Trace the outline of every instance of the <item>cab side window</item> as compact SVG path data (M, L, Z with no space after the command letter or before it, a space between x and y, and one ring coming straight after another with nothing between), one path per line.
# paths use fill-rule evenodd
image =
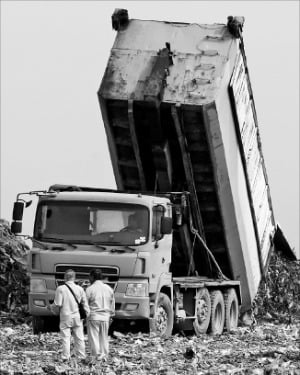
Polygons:
M164 211L165 211L164 207L160 205L156 205L158 206L153 207L153 211L152 230L152 240L155 241L160 240L163 236L161 232L161 219L164 215Z

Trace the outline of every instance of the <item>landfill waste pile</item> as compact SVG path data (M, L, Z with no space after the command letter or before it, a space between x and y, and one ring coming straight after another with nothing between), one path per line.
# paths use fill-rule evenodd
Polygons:
M274 252L271 257L270 262L266 276L261 282L258 293L253 304L253 312L256 319L278 320L279 322L290 323L294 320L300 320L300 261L287 259L282 253Z
M0 218L0 300L1 322L6 317L13 322L18 323L23 322L26 315L27 307L27 300L29 285L29 279L27 273L27 253L29 249L28 245L20 238L17 237L11 233L8 222Z

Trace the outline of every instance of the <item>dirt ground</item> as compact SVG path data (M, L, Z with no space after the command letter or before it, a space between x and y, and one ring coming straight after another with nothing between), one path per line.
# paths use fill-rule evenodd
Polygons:
M166 375L187 374L211 375L216 374L253 374L257 375L282 374L300 375L300 321L290 324L284 324L277 322L263 322L251 327L239 327L234 333L218 336L202 335L198 337L193 335L187 336L177 335L164 339L144 333L122 333L115 330L110 337L110 355L106 361L81 364L72 356L70 363L62 363L60 359L61 346L59 333L47 333L33 336L30 322L17 325L2 324L0 331L0 375L19 374L103 374L111 375L128 374L162 374ZM89 346L86 336L86 350L89 359Z

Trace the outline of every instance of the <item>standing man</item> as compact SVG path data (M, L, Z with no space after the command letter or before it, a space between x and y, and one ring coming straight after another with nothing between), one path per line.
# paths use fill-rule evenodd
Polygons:
M105 359L109 351L109 347L108 332L110 319L115 313L115 304L114 293L111 287L101 281L102 279L102 274L100 269L95 269L90 272L90 281L92 285L86 289L86 294L90 310L90 314L87 323L89 341L91 348L91 354L98 360Z
M76 274L71 268L64 273L65 285L61 285L56 289L54 303L50 306L50 310L54 312L58 307L60 318L60 324L59 326L62 339L62 360L66 361L70 359L70 347L71 335L73 333L75 353L78 359L83 359L86 357L85 352L85 346L82 320L80 318L78 304L69 288L71 288L76 297L78 302L83 302L86 313L89 314L89 308L83 288L76 284L75 283Z

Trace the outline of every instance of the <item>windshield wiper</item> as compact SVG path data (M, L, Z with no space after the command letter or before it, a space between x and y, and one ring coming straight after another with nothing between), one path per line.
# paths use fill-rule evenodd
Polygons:
M41 242L30 236L26 236L25 240L26 239L30 239L31 241L43 246L43 249L49 249L49 247L45 244Z
M66 248L62 246L55 246L51 247L51 250L55 250L64 251L66 250Z
M124 245L125 249L123 248L119 249L112 249L109 251L114 252L123 252L127 251L124 249L130 250L130 251L134 252L137 250L129 246L125 246Z
M127 245L126 244L125 248L134 252L136 251L136 249L131 247Z
M76 247L77 249L77 246L71 242L67 241L64 240L66 239L57 238L53 238L43 237L44 240L51 242L66 244L70 246L75 249Z
M106 249L107 251L106 247L103 246L99 243L87 240L81 240L80 243L85 244L93 245L105 251Z

